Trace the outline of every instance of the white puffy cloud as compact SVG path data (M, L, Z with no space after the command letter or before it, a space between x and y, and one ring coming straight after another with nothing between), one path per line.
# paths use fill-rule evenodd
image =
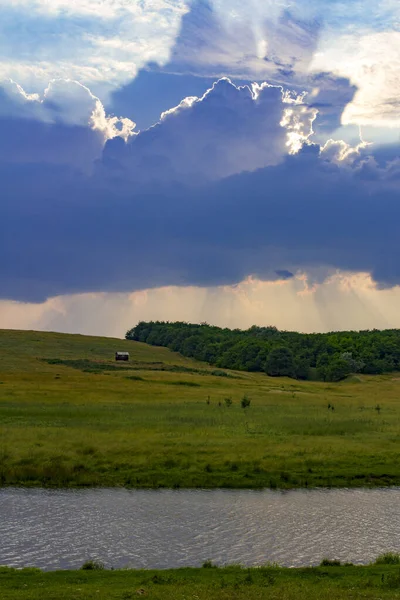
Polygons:
M191 4L191 11L183 17L181 30L172 52L168 68L215 76L225 75L246 79L286 81L289 74L295 71L304 73L312 58L313 50L317 41L319 28L311 11L294 11L294 2L289 6L284 3L271 0L251 0L244 2L237 0L194 0Z
M59 15L66 16L87 15L109 19L113 18L121 14L125 15L129 14L133 16L137 19L150 20L153 14L159 12L164 13L170 10L183 10L184 4L178 0L146 0L143 2L133 2L129 0L21 0L12 0L13 7L20 7L24 9L40 13L44 15ZM10 1L8 0L0 0L0 7L10 7Z
M36 120L48 123L60 122L70 125L79 125L88 126L91 115L94 111L97 99L88 88L75 81L69 80L52 80L41 95L37 93L30 94L19 84L11 79L2 83L3 98L0 104L0 115Z
M380 127L397 127L399 123L397 74L400 68L398 23L400 18L400 4L395 0L353 0L345 5L341 1L295 0L289 3L272 0L150 0L139 2L127 0L17 0L0 0L0 81L11 77L30 92L41 92L51 78L76 80L86 85L105 102L110 91L134 78L138 70L152 61L172 72L188 72L215 77L228 76L260 81L292 84L311 91L313 87L313 74L327 71L350 80L358 89L357 95L344 112L342 123L359 124ZM387 135L383 132L375 136L380 140L387 141Z
M90 170L95 160L100 159L106 140L119 136L127 140L132 135L135 124L128 119L120 119L106 115L104 108L100 100L91 93L89 89L76 81L66 80L52 80L42 95L28 93L18 84L12 81L4 82L0 90L0 160L6 163L30 163L45 162L70 165L85 170Z
M62 123L66 125L92 127L103 131L106 139L114 137L122 129L129 126L133 131L135 124L128 119L107 116L100 99L93 94L90 89L78 82L70 79L56 79L50 81L43 94L35 93L31 94L25 91L21 85L12 80L4 81L0 87L2 94L0 105L0 116L31 119L51 124Z
M316 86L314 74L327 73L348 79L358 91L353 101L349 100L349 104L343 115L342 124L368 125L382 128L397 127L399 123L399 85L397 76L400 69L400 47L398 25L400 21L400 4L395 0L353 0L346 4L338 0L323 2L319 0L295 0L289 3L270 0L251 0L245 3L238 0L212 0L208 2L195 2L191 12L183 18L183 28L172 53L170 68L205 74L217 74L296 85L311 92ZM383 131L377 136L380 141L387 141L387 134ZM342 90L348 99L348 90ZM340 105L343 99L337 98Z
M179 28L181 18L187 9L184 0L155 0L139 2L128 0L16 0L11 3L7 0L0 0L0 79L13 78L26 87L35 91L45 86L51 78L73 78L88 86L97 93L105 92L135 77L137 70L151 60L161 65L167 62Z
M324 160L328 160L332 163L344 163L351 164L356 160L360 158L362 151L367 149L372 144L362 141L354 147L342 140L335 140L329 139L321 149L321 155Z
M124 146L119 142L107 142L103 159L104 166L115 168L124 173L124 177L137 181L160 179L178 180L192 182L207 179L218 179L244 171L252 171L265 166L279 164L287 154L298 151L312 133L312 125L317 113L316 109L307 107L303 102L303 96L292 96L279 87L260 85L236 87L227 79L220 79L202 98L192 97L184 99L178 106L163 113L158 124L134 137Z
M321 42L310 69L314 71L326 70L340 76L347 77L358 89L352 102L347 105L342 118L342 124L346 125L350 124L397 128L400 128L400 83L398 75L400 71L400 32L396 31L389 32L369 32L363 35L345 34L341 36L328 37Z

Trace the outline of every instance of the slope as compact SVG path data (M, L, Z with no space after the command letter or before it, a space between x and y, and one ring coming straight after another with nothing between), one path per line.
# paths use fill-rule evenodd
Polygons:
M0 484L7 485L61 486L204 487L276 487L388 485L400 483L399 451L400 383L395 376L362 376L337 384L298 381L270 378L265 375L214 369L203 363L188 359L166 349L131 341L51 333L0 331ZM128 364L114 363L115 350L128 350L132 358ZM247 408L241 407L244 397L251 402Z

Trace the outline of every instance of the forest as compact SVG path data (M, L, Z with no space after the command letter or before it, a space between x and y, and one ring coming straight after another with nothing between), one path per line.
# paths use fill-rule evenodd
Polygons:
M142 342L155 346L166 347L187 357L206 362L219 368L256 372L264 372L271 377L280 377L284 376L296 379L338 382L355 373L372 374L380 374L394 372L400 370L400 329L381 330L349 331L309 334L279 330L274 326L263 327L253 326L246 330L222 328L203 323L199 324L191 324L183 322L157 322L140 322L126 333L126 339Z

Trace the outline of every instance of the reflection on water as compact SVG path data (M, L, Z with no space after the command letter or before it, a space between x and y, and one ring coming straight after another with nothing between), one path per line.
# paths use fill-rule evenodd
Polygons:
M286 566L316 565L325 557L366 564L385 551L400 551L400 489L358 490L305 490L285 492L265 491L200 490L136 491L103 489L99 490L63 491L4 489L0 492L0 564L14 566L37 566L45 569L78 568L86 559L99 559L109 567L156 568L172 568L186 566L200 566L207 558L219 564L258 565L273 561Z

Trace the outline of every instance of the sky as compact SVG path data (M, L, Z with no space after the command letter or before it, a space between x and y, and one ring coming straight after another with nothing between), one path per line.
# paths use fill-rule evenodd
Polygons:
M393 0L71 0L0 0L0 327L62 331L121 337L141 319L203 321L227 327L249 327L254 324L304 331L400 327L400 75L400 3Z

